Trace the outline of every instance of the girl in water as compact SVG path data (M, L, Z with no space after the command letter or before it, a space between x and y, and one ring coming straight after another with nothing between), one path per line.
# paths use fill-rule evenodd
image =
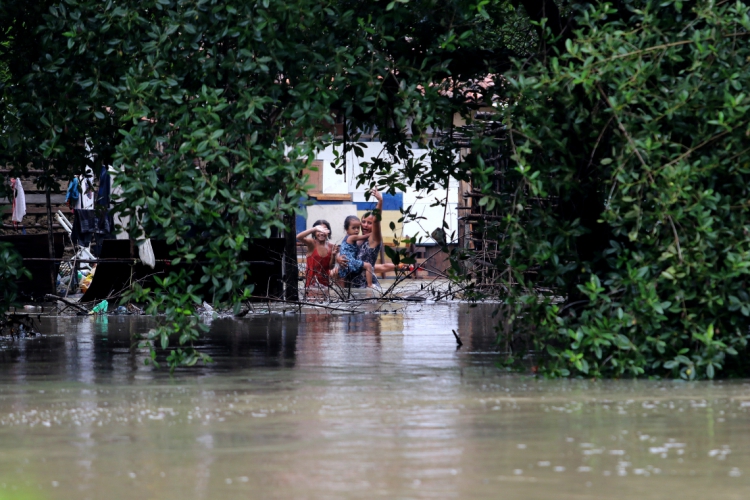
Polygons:
M352 215L345 218L344 226L347 235L342 242L340 249L340 253L346 256L346 266L339 266L339 277L345 281L353 276L359 275L364 272L366 284L367 288L372 288L373 272L373 265L358 259L357 256L359 249L357 242L368 239L370 235L360 235L360 231L361 223L358 217Z
M338 248L329 241L331 232L330 223L325 220L316 220L312 228L299 233L296 238L300 242L306 245L307 251L306 281L305 284L306 289L313 287L323 287L328 288L330 285L330 273L334 263L335 258L338 252Z

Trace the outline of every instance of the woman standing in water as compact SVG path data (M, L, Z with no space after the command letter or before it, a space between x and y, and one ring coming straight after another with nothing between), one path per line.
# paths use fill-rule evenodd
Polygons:
M346 256L347 260L347 266L338 266L338 275L345 282L355 276L364 275L366 279L366 287L372 287L372 280L374 276L372 264L358 259L359 247L357 243L366 240L370 237L360 233L361 222L357 216L352 215L345 218L344 225L346 236L340 246L340 254Z
M329 241L331 232L331 228L330 223L325 220L316 220L312 228L299 233L296 238L300 242L305 244L307 248L306 280L305 283L306 291L316 287L320 289L324 288L327 289L330 285L330 274L338 248Z
M375 213L368 213L361 219L361 227L362 235L369 235L369 238L360 244L357 259L370 264L376 273L393 272L397 267L392 263L375 264L376 261L383 245L383 241L381 227L381 221L376 217ZM363 288L367 287L367 280L363 271L353 277L345 284L354 288ZM370 192L377 201L375 212L379 214L382 210L383 202L383 196L375 187ZM345 256L340 255L335 259L339 266L347 266L347 260ZM373 275L373 284L378 284L377 278Z

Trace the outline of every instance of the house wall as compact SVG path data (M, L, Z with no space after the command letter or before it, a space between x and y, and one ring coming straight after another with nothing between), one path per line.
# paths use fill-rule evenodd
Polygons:
M456 208L458 204L458 181L451 180L448 189L439 189L428 192L424 190L418 192L414 190L408 190L404 195L404 208L412 206L411 212L422 218L412 221L406 222L404 226L404 236L422 236L424 242L433 242L432 238L428 235L436 229L443 227L443 214L448 225L445 230L450 240L451 233L457 230L457 220L458 212ZM443 204L447 196L448 200L447 212ZM433 207L438 200L441 204Z
M331 230L332 234L331 241L337 244L343 240L345 234L344 227L344 219L348 216L356 213L356 205L352 203L340 202L342 203L330 202L320 202L307 207L307 217L304 228L298 227L297 230L310 229L315 221L321 219L328 221L331 226Z
M317 186L310 192L315 204L307 207L307 217L298 217L297 223L298 231L309 228L317 218L326 219L332 224L333 237L339 241L343 238L343 219L348 215L357 214L361 219L368 210L372 210L375 206L374 200L369 201L364 197L368 186L357 186L357 177L362 171L359 158L352 152L347 153L346 172L338 175L332 165L335 156L333 145L317 153L315 164L320 172L310 172L310 184ZM433 242L428 233L443 226L444 206L429 207L437 200L444 201L448 192L448 207L446 218L449 228L446 230L449 236L457 227L458 182L452 180L447 191L444 187L428 193L424 190L420 192L409 189L405 192L398 191L395 195L385 194L381 226L385 243L391 244L405 236L421 236L425 242ZM370 159L386 155L382 143L376 142L363 143L364 159ZM425 219L403 223L397 221L402 217L401 210L412 205L412 211ZM418 157L428 152L423 149L413 149L414 155ZM396 229L389 228L392 221Z

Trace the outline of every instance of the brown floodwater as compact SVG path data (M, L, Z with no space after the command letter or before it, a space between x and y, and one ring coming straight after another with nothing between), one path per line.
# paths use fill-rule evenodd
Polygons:
M213 356L215 364L170 374L144 366L146 352L131 347L131 334L148 331L154 319L128 316L43 318L40 336L18 340L0 339L0 499L201 499L224 498L292 499L383 498L664 499L746 499L750 493L750 381L723 382L543 380L498 369L489 305L471 309L461 304L413 306L396 314L261 316L240 321L215 319L201 349ZM458 351L451 329L460 333L465 345Z

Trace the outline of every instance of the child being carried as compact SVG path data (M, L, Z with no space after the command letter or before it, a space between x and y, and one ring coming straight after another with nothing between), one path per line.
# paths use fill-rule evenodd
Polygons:
M367 287L372 289L372 283L373 269L370 263L357 259L357 255L359 248L356 244L356 242L369 239L369 235L360 235L361 222L357 216L348 216L345 220L344 225L347 236L344 239L340 247L339 253L346 256L347 260L347 267L339 267L339 278L346 278L359 274L364 270L366 279Z

